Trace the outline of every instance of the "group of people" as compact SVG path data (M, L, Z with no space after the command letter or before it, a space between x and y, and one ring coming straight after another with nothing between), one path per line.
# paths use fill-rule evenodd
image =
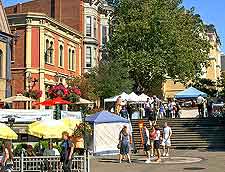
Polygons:
M60 145L61 147L61 149L60 154L58 150L54 148L52 143L50 141L48 147L48 148L44 150L43 155L44 156L60 156L60 161L62 165L62 168L64 172L71 172L71 168L73 155L76 150L75 149L76 146L69 135L69 133L67 132L63 132L62 134L62 138L63 140ZM2 165L1 171L4 172L11 172L13 169L13 154L12 143L8 141L7 142L3 142L2 147L2 152L1 167ZM33 149L32 145L28 145L25 151L24 149L25 156L36 156L36 155Z
M147 100L144 105L145 117L146 117L151 121L157 121L158 118L179 118L180 116L180 112L181 108L178 102L176 101L168 101L168 104L163 104L163 102L155 96L153 96L153 99L147 98Z
M154 158L154 161L159 162L161 161L161 155L160 146L164 147L163 148L163 152L162 156L164 156L168 157L171 144L172 129L168 125L166 121L165 123L162 131L162 135L159 125L154 125L151 121L149 129L146 124L143 126L141 136L143 145L147 158L145 162L146 163L150 163ZM119 142L118 147L120 150L119 161L121 164L122 160L126 160L130 163L131 163L130 150L132 143L133 142L132 137L129 131L128 130L127 126L124 126L119 135Z

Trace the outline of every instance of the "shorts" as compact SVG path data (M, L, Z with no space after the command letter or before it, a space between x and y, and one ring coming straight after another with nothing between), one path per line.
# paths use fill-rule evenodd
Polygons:
M163 139L162 144L160 145L165 146L169 146L167 147L171 146L171 140L169 139L165 140L167 139Z
M144 144L144 151L146 151L146 152L150 150L151 148L152 147L148 144Z
M150 139L150 147L153 148L154 148L154 140Z
M121 143L120 154L123 155L129 154L129 143Z
M154 143L154 149L160 149L160 140L155 140Z

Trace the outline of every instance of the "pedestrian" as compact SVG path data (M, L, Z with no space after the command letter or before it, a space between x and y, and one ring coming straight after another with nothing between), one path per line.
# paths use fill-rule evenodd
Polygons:
M164 106L162 102L160 102L159 113L159 117L160 119L164 118L165 114L165 110Z
M212 100L208 100L207 103L207 115L208 117L212 117L213 109L213 101Z
M120 150L119 161L121 164L122 159L125 159L125 156L130 164L131 163L131 159L129 154L130 152L130 146L132 143L132 139L131 135L128 131L127 126L124 126L122 130L120 132L119 137L119 141L120 147L119 145Z
M60 155L59 151L55 148L53 147L53 143L51 142L48 143L48 148L44 150L44 151L43 155L46 156L59 156Z
M156 154L157 157L155 161L158 162L162 161L161 160L160 144L160 127L157 125L155 128L156 132L156 136L154 140L154 148L156 152L157 156Z
M145 115L150 122L152 120L150 116L151 110L151 105L150 100L148 97L147 100L144 105Z
M146 125L145 125L142 130L142 134L143 142L144 150L146 154L147 158L145 162L146 163L150 163L151 162L150 159L150 139L149 130L148 130Z
M197 97L197 101L199 116L200 118L204 117L204 106L205 100L201 95L201 94Z
M150 123L150 131L149 129L150 137L150 157L153 157L154 155L154 141L156 137L156 131L152 123Z
M115 113L118 115L120 112L122 108L122 98L123 97L119 96L116 101L115 108Z
M169 118L173 118L174 108L173 103L172 105L172 101L169 101L168 104L168 106Z
M167 156L168 158L169 154L169 150L171 146L171 141L172 131L171 127L169 127L167 122L164 123L163 134L163 139L162 143L163 149L163 156ZM167 152L166 150L167 147Z
M69 133L67 132L63 132L62 135L63 141L61 145L61 149L62 149L60 156L60 161L62 164L63 165L62 168L64 172L71 172L72 161L74 149L74 145L70 139L69 138Z
M181 106L180 108L179 102L175 101L175 107L174 105L175 109L175 118L180 118L180 112Z
M3 153L1 161L2 168L2 172L11 172L13 169L13 155L11 143L7 142L4 143L4 141L2 145Z
M120 116L124 118L129 119L129 115L127 110L125 106L123 106L120 112Z

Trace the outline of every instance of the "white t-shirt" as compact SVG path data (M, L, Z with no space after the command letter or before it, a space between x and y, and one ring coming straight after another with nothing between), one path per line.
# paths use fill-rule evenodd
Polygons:
M155 141L160 140L160 130L157 130L156 133L156 138L153 140L157 140Z
M163 137L164 139L168 139L168 138L170 134L171 133L172 133L171 127L168 126L164 128L163 131Z
M197 104L203 104L205 100L202 96L199 96L197 99Z
M43 154L45 156L59 156L60 154L58 150L54 148L53 149L49 150L51 149L46 149Z

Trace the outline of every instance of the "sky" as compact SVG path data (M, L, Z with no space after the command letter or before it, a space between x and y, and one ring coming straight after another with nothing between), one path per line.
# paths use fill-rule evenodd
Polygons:
M215 25L216 28L219 36L222 43L221 51L225 52L225 0L183 0L183 5L187 8L195 7L196 13L200 14L203 20L206 24L211 24ZM31 1L29 0L2 0L4 5L6 6L10 6L10 5L24 2Z

